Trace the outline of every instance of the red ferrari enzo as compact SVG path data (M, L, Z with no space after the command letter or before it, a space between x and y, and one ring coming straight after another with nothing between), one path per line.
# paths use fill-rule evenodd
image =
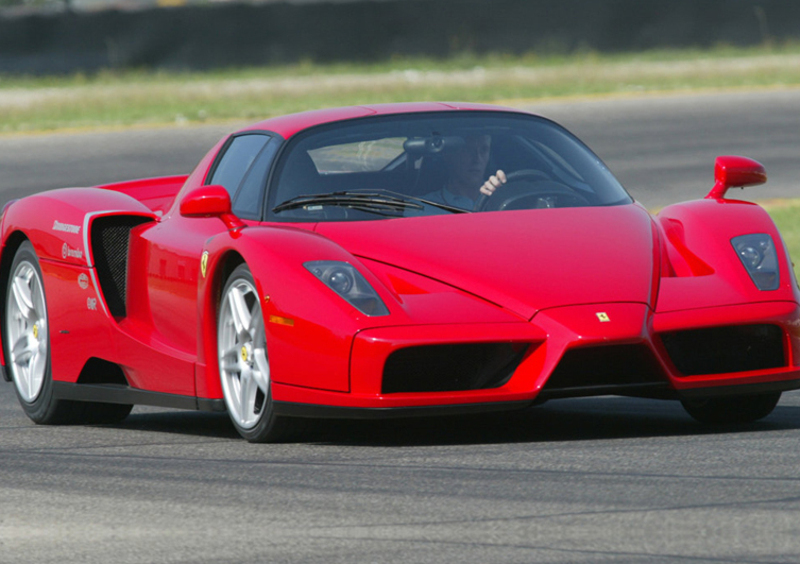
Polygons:
M751 203L726 199L726 189L766 182L764 167L743 157L719 157L715 185L705 199L672 205L654 216L629 196L596 155L565 129L546 119L515 110L476 105L425 103L330 109L265 120L222 139L190 174L93 187L52 190L9 203L3 211L0 289L4 376L13 383L24 412L36 423L122 420L135 404L228 412L237 431L249 441L275 441L293 430L299 418L395 417L521 409L549 399L610 394L680 400L692 417L710 423L749 422L769 415L784 390L800 388L800 293L783 240L766 211Z

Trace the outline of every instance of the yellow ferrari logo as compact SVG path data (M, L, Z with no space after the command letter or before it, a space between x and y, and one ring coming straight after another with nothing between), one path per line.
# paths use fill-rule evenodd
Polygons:
M35 323L32 330L34 338L38 338L38 325L36 324Z
M597 312L596 315L599 321L602 322L608 322L611 320L606 312Z
M204 278L206 277L208 258L209 253L206 251L202 254L201 258L201 262L200 264L202 277Z
M241 356L243 361L247 363L248 355L246 347L243 346L241 349Z

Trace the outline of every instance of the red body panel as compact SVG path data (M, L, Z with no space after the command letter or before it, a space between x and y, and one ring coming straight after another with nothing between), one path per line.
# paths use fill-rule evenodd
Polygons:
M20 241L30 239L41 264L48 303L53 379L75 383L90 357L119 365L132 389L206 399L222 399L217 357L216 321L221 290L232 267L244 261L253 273L265 320L273 399L278 402L350 408L401 408L536 400L567 353L581 348L632 345L652 356L665 385L674 393L703 388L759 385L800 380L800 295L785 245L767 213L753 204L713 198L669 206L654 217L638 204L445 215L337 223L275 224L180 216L180 203L187 193L203 185L225 138L210 151L190 175L129 182L95 188L55 190L26 198L11 205L2 218L2 263L7 270ZM497 387L462 391L382 393L387 357L408 347L472 343L512 343L529 347L511 376ZM661 336L690 329L759 324L778 326L784 337L785 365L764 370L687 376L678 373ZM100 278L92 234L98 218L132 219L128 247L124 315L116 314ZM455 111L462 105L429 103L346 108L273 118L242 131L267 130L287 138L318 124L389 113ZM302 265L309 261L341 261L355 267L382 300L390 314L370 317L348 304ZM731 245L731 238L755 233L771 235L779 255L780 284L777 290L759 291ZM464 109L488 109L471 104Z
M647 304L653 303L652 272L659 267L654 262L654 247L650 216L638 204L608 208L583 208L468 214L451 217L435 216L385 221L375 225L364 222L319 224L316 231L335 241L358 256L393 265L412 272L425 273L438 280L499 305L525 319L530 319L540 309L578 303L636 302Z

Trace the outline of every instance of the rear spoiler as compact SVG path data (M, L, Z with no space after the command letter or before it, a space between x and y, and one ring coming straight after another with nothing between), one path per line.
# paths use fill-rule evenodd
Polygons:
M120 192L130 196L144 204L154 212L160 215L169 209L176 195L187 180L188 175L176 175L172 176L156 177L108 184L96 186L96 188Z

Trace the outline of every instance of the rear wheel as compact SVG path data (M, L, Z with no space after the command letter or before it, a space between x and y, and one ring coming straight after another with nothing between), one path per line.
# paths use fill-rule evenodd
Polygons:
M93 423L115 423L124 419L131 411L133 405L123 405L59 400L54 397L50 357L49 324L41 269L33 247L29 241L25 241L18 249L13 260L5 304L4 350L8 368L15 386L16 393L23 410L33 422L40 424Z
M270 382L270 368L267 348L265 327L259 298L252 275L246 265L242 264L232 272L223 290L218 316L218 357L221 382L228 413L239 434L250 442L272 442L287 438L293 422L274 413Z
M72 412L72 403L54 399L50 362L49 330L46 300L43 287L41 270L32 244L26 240L16 252L11 268L11 273L6 294L5 315L4 350L8 368L15 386L17 397L26 415L36 423L45 424L66 422Z
M763 394L730 396L696 399L682 399L681 402L685 410L694 418L702 423L713 424L738 424L749 423L763 418L769 415L776 406L781 396L781 391Z

